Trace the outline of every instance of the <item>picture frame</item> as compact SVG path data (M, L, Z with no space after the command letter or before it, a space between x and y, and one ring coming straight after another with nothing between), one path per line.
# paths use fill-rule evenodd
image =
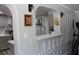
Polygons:
M24 20L25 23L25 26L32 26L32 15L24 15L25 22Z
M57 17L55 17L55 25L58 26L59 26L59 22Z

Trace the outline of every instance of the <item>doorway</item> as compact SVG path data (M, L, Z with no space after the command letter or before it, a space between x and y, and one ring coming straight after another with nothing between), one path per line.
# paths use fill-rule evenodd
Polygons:
M13 18L11 13L9 9L6 5L0 4L0 55L14 55L15 54L14 51L15 53L14 48L14 41L13 28Z

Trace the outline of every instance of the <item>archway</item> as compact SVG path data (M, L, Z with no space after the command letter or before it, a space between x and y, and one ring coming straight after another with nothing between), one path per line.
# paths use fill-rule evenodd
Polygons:
M36 10L35 16L36 22L36 34L37 36L40 35L50 34L55 33L60 33L60 23L59 25L60 21L60 14L55 10L54 9L43 6L39 6Z
M17 19L18 21L18 16L17 11L15 5L9 4L2 4L5 6L9 9L12 15L13 25L13 31L14 43L14 54L18 54L18 40L19 38L18 33L19 35L18 28L18 23Z

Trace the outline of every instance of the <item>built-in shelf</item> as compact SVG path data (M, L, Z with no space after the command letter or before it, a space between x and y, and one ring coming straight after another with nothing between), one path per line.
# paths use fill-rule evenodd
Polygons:
M10 36L12 35L1 33L0 32L0 37L5 37Z

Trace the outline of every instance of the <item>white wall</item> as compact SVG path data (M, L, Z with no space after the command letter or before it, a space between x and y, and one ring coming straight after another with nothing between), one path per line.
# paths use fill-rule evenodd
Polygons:
M21 5L19 4L14 6L16 6L16 9L18 17L18 27L19 33L18 46L18 50L17 54L68 54L71 49L71 42L72 38L71 40L72 36L72 28L71 27L72 19L74 16L74 12L65 8L62 7L58 5L53 5L49 4L51 5L48 4L44 5L46 4L42 4L34 5L34 8L32 13L28 12L28 5L25 4ZM59 36L60 37L51 38L43 40L38 41L38 40L35 39L36 34L35 30L36 32L35 23L35 14L36 10L39 6L43 6L56 10L58 12L65 12L65 14L64 18L62 18L60 19L61 23L60 22L61 26L60 25L61 29L61 32L64 36L63 37ZM33 15L33 19L32 22L33 20L32 27L28 27L24 26L24 14L32 14ZM50 50L49 48L50 46Z
M75 12L65 8L57 5L40 5L40 6L45 6L45 7L48 7L51 8L60 13L63 12L64 13L64 17L60 19L60 29L62 34L62 37L51 38L51 39L48 39L48 41L46 40L43 41L43 40L39 41L39 44L38 45L40 45L40 43L41 43L41 47L39 47L39 49L41 48L41 51L39 50L39 52L38 53L41 54L41 51L42 51L42 54L44 54L45 53L45 54L53 54L52 52L55 52L54 54L67 54L70 53L70 51L72 50L72 45L71 44L72 44L72 39L73 39L72 20L75 19ZM46 46L46 47L49 47L50 46L50 47L54 47L54 49L56 50L56 52L51 48L50 49L46 50L46 48L45 49L44 51L42 51L44 48ZM47 45L50 44L52 42L52 44L54 44L54 46L53 45ZM51 51L51 50L53 50L52 52L49 52L49 50ZM36 5L37 8L39 5ZM49 52L49 53L46 53L46 52ZM56 42L55 44L54 42ZM46 45L44 43L46 43ZM57 47L55 45L57 45ZM59 48L58 50L57 48ZM53 42L52 42L53 39ZM60 42L62 42L60 43ZM62 51L60 52L60 51ZM43 52L45 52L43 53ZM51 39L52 39L52 40ZM41 42L42 42L42 43ZM57 43L58 42L58 43ZM58 45L57 45L58 44Z
M18 47L17 48L18 52L15 53L20 54L26 54L31 50L27 47L30 47L31 43L31 38L35 37L34 36L33 32L34 34L34 26L30 27L28 27L24 26L24 15L27 14L32 14L26 11L28 11L27 7L28 8L26 4L20 5L22 4L15 4L18 17L18 21L17 19L18 23L17 22L18 26L18 30L19 38L16 43L18 42ZM34 24L33 22L32 26ZM29 31L29 29L30 29L30 30ZM31 33L32 33L32 34L31 35Z

